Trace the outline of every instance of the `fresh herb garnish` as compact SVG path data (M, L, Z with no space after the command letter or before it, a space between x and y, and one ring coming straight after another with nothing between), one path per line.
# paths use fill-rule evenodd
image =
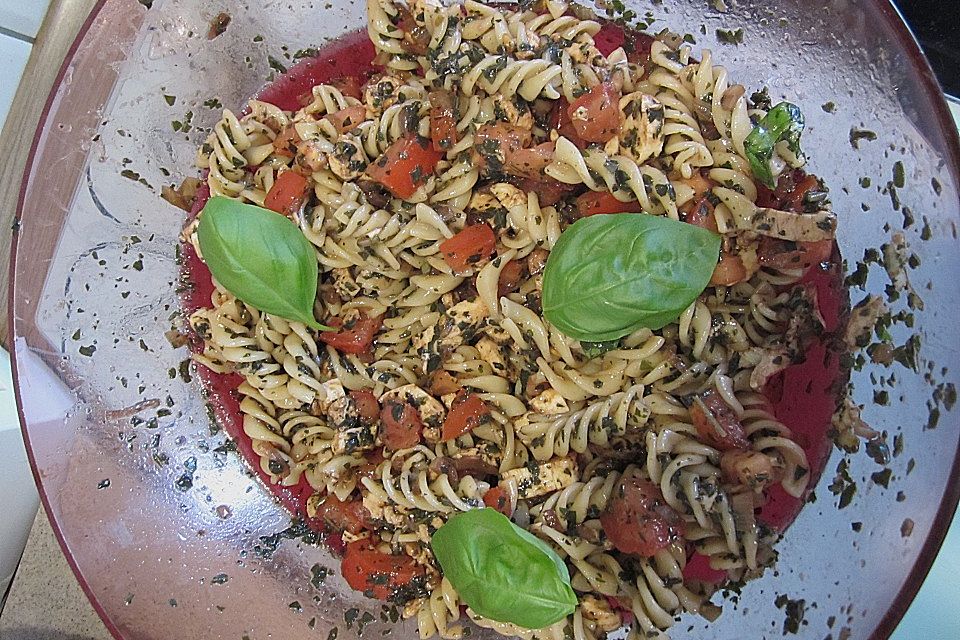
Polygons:
M782 140L786 141L791 151L801 158L800 139L804 126L804 118L798 106L785 102L781 102L771 109L754 128L744 141L744 148L753 173L758 180L771 189L776 188L776 181L772 173L770 165L775 145Z
M704 229L664 217L641 214L608 214L583 218L564 231L550 255L545 269L543 291L543 313L548 320L566 335L582 341L601 342L618 339L642 327L658 329L675 320L706 287L716 266L719 254L720 236Z
M294 222L281 215L260 207L218 196L210 199L202 211L197 233L203 258L218 282L241 300L259 309L290 320L299 321L317 330L333 330L314 319L313 308L316 296L318 271L315 251Z
M508 622L530 629L540 629L556 623L575 611L577 599L571 587L568 570L558 555L544 542L512 523L508 518L490 507L456 514L434 533L431 544L434 553L444 572L464 601L479 615L501 622Z

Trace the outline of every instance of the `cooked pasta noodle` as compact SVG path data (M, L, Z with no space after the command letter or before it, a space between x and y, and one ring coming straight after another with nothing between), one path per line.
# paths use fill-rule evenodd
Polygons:
M241 422L265 477L282 486L310 485L309 514L343 529L344 539L409 561L423 579L394 597L416 621L421 637L464 638L463 600L430 551L431 534L456 513L481 508L497 494L514 520L556 551L566 565L580 605L572 615L543 630L529 630L466 612L474 624L520 638L594 640L627 623L630 637L660 638L680 614L706 612L710 586L684 576L690 552L737 579L756 574L771 561L771 536L754 515L773 484L801 499L811 475L807 455L761 393L769 379L797 360L821 328L815 292L802 283L806 245L828 238L833 214L790 193L773 192L752 172L747 137L765 113L705 50L698 55L669 31L647 40L648 55L621 48L604 55L595 39L603 25L555 0L519 12L470 0L462 4L368 0L368 31L383 71L366 80L359 97L334 81L314 86L296 113L253 99L242 113L225 110L196 157L211 193L267 207L293 219L314 250L319 277L315 316L338 327L326 333L257 309L215 282L209 305L194 312L189 320L202 346L193 359L218 374L238 373ZM570 339L542 313L543 273L548 257L590 196L635 211L704 226L722 235L721 260L710 286L662 329L640 328L609 345ZM632 485L650 493L652 520L670 517L680 533L645 551L622 551L609 518ZM772 149L769 169L791 187L804 177L800 149L782 141ZM277 193L292 172L306 187L292 208L277 207ZM590 102L604 95L617 126L607 134L590 127L600 114ZM453 424L464 401L480 408L475 422ZM184 239L199 251L195 220L184 229ZM458 250L468 233L488 239ZM736 262L735 278L720 269L728 259Z

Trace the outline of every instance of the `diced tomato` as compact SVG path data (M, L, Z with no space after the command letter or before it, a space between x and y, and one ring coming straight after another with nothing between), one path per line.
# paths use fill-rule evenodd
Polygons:
M582 139L589 142L603 143L618 135L621 124L621 111L619 107L620 93L610 82L604 82L578 98L569 105L568 113L574 128Z
M362 105L354 105L328 115L327 117L337 130L341 134L352 130L365 120L366 114L366 108Z
M418 24L410 10L400 4L396 4L399 19L397 25L400 30L405 33L404 40L404 45L406 50L410 53L417 56L422 56L427 54L429 48L430 36L426 29Z
M513 184L525 192L535 192L538 196L538 202L541 207L552 206L571 195L577 192L579 186L565 184L550 178L543 177L539 179L519 178L511 180Z
M367 424L372 424L378 421L380 414L380 408L379 403L376 397L371 391L365 389L363 390L351 390L349 394L355 405L361 420Z
M433 395L438 397L457 392L462 388L456 378L447 371L443 369L437 369L430 377L429 391Z
M481 172L498 174L503 171L515 153L529 144L532 136L531 131L506 123L498 122L483 125L477 129L474 139L473 157L474 163Z
M788 269L807 268L830 260L833 252L834 241L829 239L813 242L794 242L776 239L764 236L761 240L758 249L758 259L761 265L776 269Z
M758 196L756 202L757 206L772 208L795 212L803 212L803 201L808 192L818 187L818 181L816 177L800 169L796 169L792 171L785 171L779 176L776 187L773 191L761 184L757 185Z
M503 488L496 486L488 490L483 496L484 504L488 507L492 508L509 517L513 514L510 507L508 494Z
M683 183L690 187L694 192L691 201L691 205L703 198L710 192L716 183L698 171L693 173L689 179L679 179L678 181Z
M338 331L326 331L319 334L320 340L343 353L359 354L368 350L382 325L383 316L368 317L362 316L348 325L342 325L342 321L338 318L333 319L326 324L336 327Z
M702 197L691 205L685 214L684 222L716 232L718 232L718 228L714 212L714 206L708 198Z
M264 207L286 216L291 217L298 211L306 198L308 189L308 183L305 177L293 171L285 171L278 175L264 201Z
M557 130L558 134L568 139L581 150L588 146L588 142L582 139L571 121L569 114L570 105L565 98L561 98L555 102L555 106L550 119L550 124L551 128Z
M756 184L757 192L757 199L755 204L759 207L768 208L779 208L780 204L779 200L774 191L762 184L758 183Z
M375 161L368 166L366 172L369 177L386 187L396 197L406 199L413 195L420 186L432 175L437 163L443 156L442 152L435 150L428 140L411 135L402 138L393 144Z
M429 97L431 106L430 113L430 131L433 149L437 151L443 151L450 148L456 143L458 138L454 113L454 103L452 94L447 90L431 91Z
M638 202L634 200L627 202L622 202L608 192L598 192L590 191L579 196L576 200L576 204L578 213L578 217L585 217L600 214L629 213L638 213L642 211Z
M367 477L376 480L377 476L377 469L384 460L383 449L381 446L373 450L365 452L364 457L364 463L357 468L356 472L359 477ZM377 417L379 418L379 413Z
M552 162L555 149L555 142L547 142L533 147L520 149L512 152L505 162L504 170L508 173L516 176L534 179L541 179L544 175L544 169Z
M651 50L654 38L647 34L636 32L631 32L630 37L631 40L629 48L625 46L627 53L628 62L644 65L650 61Z
M796 182L792 190L784 196L784 209L788 211L799 212L803 212L803 200L807 193L818 186L818 181L816 177L812 175L806 174L803 178Z
M382 553L368 547L367 543L359 541L347 545L341 566L341 573L352 588L370 597L382 600L390 600L401 597L403 593L413 582L425 579L425 571L408 555L396 556Z
M526 277L527 271L525 262L521 260L511 260L502 268L500 274L498 282L498 296L504 296L517 290L520 286Z
M381 420L381 438L386 448L396 451L416 446L420 441L424 426L418 409L409 403L394 400L390 400L383 404L380 416Z
M680 515L666 504L658 487L635 471L623 476L600 517L600 521L607 538L621 552L649 557L684 535L684 523Z
M449 441L471 431L489 418L491 412L489 408L479 395L462 391L455 400L443 423L441 441Z
M361 88L362 82L357 78L353 76L344 76L325 82L325 84L332 86L339 90L344 96L354 98L358 100L362 100L362 92Z
M333 528L337 533L346 531L352 534L357 534L371 526L369 511L364 507L360 499L351 499L343 502L334 495L330 493L317 506L317 515L327 526Z
M496 250L496 237L492 228L487 223L480 223L466 227L452 237L445 240L440 244L439 249L447 263L455 273L462 273L471 268L482 260L494 254Z
M747 275L746 270L741 258L737 255L730 253L723 252L709 282L710 286L731 286L747 279Z
M709 390L696 397L690 409L690 417L699 435L709 444L722 451L734 449L748 449L749 445L742 423L732 408L715 391Z
M289 125L275 138L273 142L275 153L281 156L291 158L296 155L296 144L301 141L299 135L293 125Z

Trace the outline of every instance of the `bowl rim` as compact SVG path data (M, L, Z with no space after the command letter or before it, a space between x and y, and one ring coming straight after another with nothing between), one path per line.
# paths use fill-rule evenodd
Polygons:
M19 380L19 367L16 345L15 305L18 294L15 277L19 244L19 232L12 235L8 272L8 298L7 319L10 332L9 349L14 390L20 427L32 473L44 509L60 548L81 588L105 627L116 640L127 640L96 596L70 551L58 521L53 517L49 498L37 466L23 411ZM906 55L923 91L932 98L937 123L946 134L944 140L949 160L947 164L956 185L960 185L960 134L947 102L946 96L915 36L893 0L870 0L867 9L872 7L893 33L900 48ZM921 547L916 560L890 606L870 636L870 640L882 640L890 637L913 602L938 555L960 502L960 482L948 482L926 538ZM53 105L72 60L108 0L97 0L66 53L42 108L24 168L14 215L15 223L21 221L27 191L39 144ZM950 477L960 477L960 448L957 448L950 471Z

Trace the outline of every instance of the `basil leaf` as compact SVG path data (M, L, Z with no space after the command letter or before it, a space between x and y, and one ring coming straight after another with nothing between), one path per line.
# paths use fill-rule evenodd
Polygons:
M799 157L803 158L800 146L800 139L804 126L804 118L799 108L792 103L782 102L771 108L744 140L744 149L755 178L771 189L776 188L776 181L773 176L770 165L775 145L781 140L786 140L791 151Z
M212 274L221 285L241 300L261 310L289 320L298 321L318 330L332 330L316 321L313 311L317 290L318 267L315 250L296 225L284 216L260 207L219 196L210 199L202 210L197 232L201 253Z
M720 236L705 229L664 217L641 214L609 214L584 217L564 231L550 254L545 268L542 305L545 317L566 335L582 341L599 342L618 339L642 327L658 329L675 320L706 287L718 262L720 243Z
M512 623L528 629L540 629L555 623L573 613L578 601L570 585L569 573L563 561L546 543L512 523L508 518L490 507L460 513L451 518L433 534L431 546L443 571L463 600L478 614L496 621Z

